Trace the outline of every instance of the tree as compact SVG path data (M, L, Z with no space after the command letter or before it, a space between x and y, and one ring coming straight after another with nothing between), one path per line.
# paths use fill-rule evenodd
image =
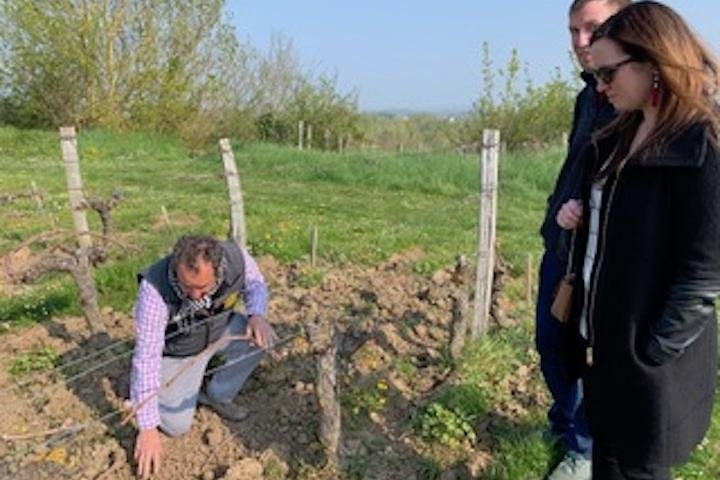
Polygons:
M64 124L125 128L147 128L159 131L177 131L186 122L226 98L232 85L226 73L238 60L240 47L232 30L221 20L222 0L191 0L180 2L165 0L50 0L43 2L28 0L0 0L0 39L2 43L2 87L7 111L13 112L13 117L4 119L21 124L34 124L52 127Z
M320 76L302 68L290 41L279 35L274 37L269 51L263 54L248 44L239 42L234 30L222 16L223 0L48 0L42 3L31 0L0 0L0 121L23 126L55 127L66 124L117 129L149 130L179 134L192 146L202 146L213 137L230 136L246 139L258 138L288 142L299 118L319 126L330 123L346 132L355 129L357 111L355 93L340 94L334 77Z
M563 132L567 132L570 126L577 84L564 78L560 70L556 69L549 81L538 87L533 85L525 68L526 85L523 92L517 87L523 69L518 52L513 50L505 68L495 72L489 55L489 47L485 42L482 52L482 77L483 83L479 97L474 106L473 113L466 125L473 142L479 142L484 128L501 129L503 141L512 149L546 144L560 139ZM502 88L500 92L495 92L496 74L502 82ZM499 93L499 101L494 97Z

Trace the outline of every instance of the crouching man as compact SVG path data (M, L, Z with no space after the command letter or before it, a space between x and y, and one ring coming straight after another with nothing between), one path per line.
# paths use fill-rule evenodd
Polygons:
M130 390L131 401L137 410L136 417L139 432L136 439L135 458L138 464L138 474L144 478L159 470L162 448L161 429L167 436L178 436L189 431L198 402L207 405L227 420L239 421L248 413L232 402L246 380L261 360L262 352L258 350L272 345L278 338L265 318L267 303L267 286L253 258L233 240L220 242L211 236L187 235L178 240L171 254L152 265L139 275L139 289L134 311L136 341L132 360ZM227 367L220 370L202 385L208 362L215 353L223 353ZM247 316L237 313L236 306L242 298Z

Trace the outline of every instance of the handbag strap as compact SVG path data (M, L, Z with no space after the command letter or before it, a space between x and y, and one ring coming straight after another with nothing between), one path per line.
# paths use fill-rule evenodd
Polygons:
M569 275L572 271L572 267L574 255L575 246L577 233L577 229L572 229L571 244L569 251L567 265L565 275Z

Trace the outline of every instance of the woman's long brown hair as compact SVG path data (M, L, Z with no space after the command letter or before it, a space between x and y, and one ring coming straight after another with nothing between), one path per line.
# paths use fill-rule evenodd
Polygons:
M653 130L637 151L645 154L656 149L660 149L692 123L704 123L708 126L716 143L720 130L720 114L718 108L720 97L720 69L716 57L673 9L654 1L641 1L624 8L611 17L594 32L591 42L604 38L614 41L623 50L638 61L650 63L659 73L660 96L657 123ZM613 172L628 153L633 137L642 118L641 111L622 112L617 119L596 135L596 139L616 134L619 138L618 149L606 173Z

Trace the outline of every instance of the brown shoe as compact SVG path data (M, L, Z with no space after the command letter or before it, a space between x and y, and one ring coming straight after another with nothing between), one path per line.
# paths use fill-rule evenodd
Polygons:
M206 406L215 411L218 415L227 420L232 421L240 421L248 417L249 413L248 409L233 403L232 401L227 403L218 401L209 396L205 391L199 391L198 403Z

